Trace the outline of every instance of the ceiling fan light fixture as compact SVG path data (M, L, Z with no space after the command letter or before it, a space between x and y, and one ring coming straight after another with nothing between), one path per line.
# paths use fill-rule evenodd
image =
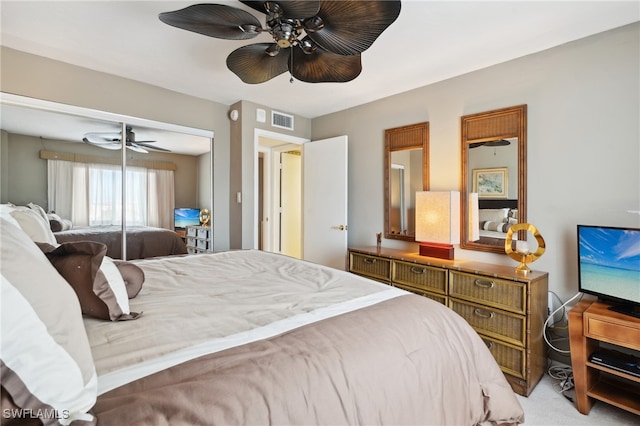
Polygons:
M315 17L308 18L303 21L303 25L305 30L309 33L312 33L320 30L324 28L324 22L321 17L317 16L313 16Z
M294 44L299 33L295 28L293 24L289 22L280 22L274 27L270 28L275 41L282 48L287 48Z
M269 56L273 57L279 54L279 53L281 49L280 45L276 43L270 45L265 49L265 53Z
M248 24L241 24L243 25L239 25L239 29L243 32L245 33L249 33L253 34L262 32L262 28L254 25Z
M300 47L304 53L308 55L313 53L317 50L318 46L311 39L307 38L306 38L302 40L301 40L299 44Z

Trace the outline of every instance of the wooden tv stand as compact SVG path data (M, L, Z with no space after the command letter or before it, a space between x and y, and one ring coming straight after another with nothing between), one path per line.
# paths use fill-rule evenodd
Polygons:
M576 394L577 409L583 414L588 414L595 400L599 400L640 415L640 378L626 373L590 362L589 359L592 353L600 348L601 341L616 347L640 351L640 319L612 311L608 309L608 304L591 300L583 300L576 304L569 312L569 331L572 367Z

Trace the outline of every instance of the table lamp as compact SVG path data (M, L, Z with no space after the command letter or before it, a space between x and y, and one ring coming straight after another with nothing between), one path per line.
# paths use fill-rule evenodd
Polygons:
M419 251L420 255L450 260L454 259L454 251L453 244L460 243L460 193L456 191L418 191L416 195L416 241L420 243Z

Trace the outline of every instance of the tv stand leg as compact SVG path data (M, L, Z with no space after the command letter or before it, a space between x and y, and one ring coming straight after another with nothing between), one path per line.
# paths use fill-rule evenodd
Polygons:
M593 384L595 374L592 369L588 369L586 364L590 355L596 348L597 344L584 336L583 312L594 302L590 300L581 301L570 310L568 317L572 369L573 373L576 397L576 402L578 411L583 414L588 414L595 401L586 394Z

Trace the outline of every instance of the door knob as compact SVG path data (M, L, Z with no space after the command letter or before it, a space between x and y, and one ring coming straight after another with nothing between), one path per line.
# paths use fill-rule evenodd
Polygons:
M339 229L337 230L343 231L348 229L348 227L344 225L340 225L336 227L333 228L335 229Z

